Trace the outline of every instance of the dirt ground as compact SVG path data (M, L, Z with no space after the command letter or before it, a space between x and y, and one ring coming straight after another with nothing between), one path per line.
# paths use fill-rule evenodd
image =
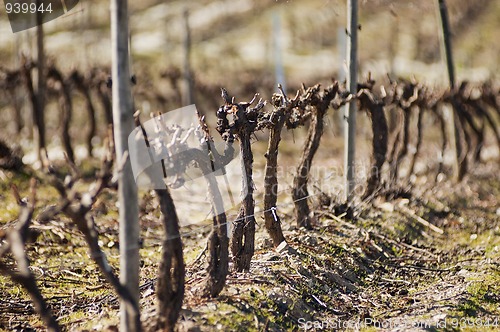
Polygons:
M492 169L481 165L464 183L457 185L441 185L439 189L427 189L408 198L397 199L391 203L381 202L363 211L355 222L336 217L329 209L316 209L319 220L316 231L297 230L287 222L284 226L291 246L279 252L268 249L265 233L259 233L260 247L250 274L231 275L228 287L219 300L200 303L194 295L185 301L193 306L184 312L181 327L187 330L211 330L217 328L224 330L355 330L414 331L499 330L500 284L500 243L499 178L490 176ZM192 283L199 279L199 270L190 268ZM418 222L419 217L438 227L433 230Z
M198 298L197 292L205 273L205 240L210 228L203 225L185 226L182 230L187 267L185 300L178 326L179 331L275 331L292 330L473 331L482 330L497 331L500 327L500 182L497 160L492 160L486 163L474 165L466 179L459 184L448 181L417 186L409 193L401 190L398 198L388 201L378 199L370 205L361 203L356 206L353 221L335 210L335 200L325 195L318 195L312 199L317 222L312 232L296 228L293 219L293 205L285 196L279 209L288 246L273 249L263 226L262 218L257 214L256 252L249 273L231 272L225 289L217 299L207 300ZM118 322L118 301L89 259L82 235L63 216L42 225L35 218L33 228L39 232L36 241L28 246L29 256L41 290L64 329L70 331L116 331ZM156 315L155 278L160 256L162 233L156 200L149 194L144 194L141 203L143 247L141 251L141 303L144 326L149 326ZM24 290L7 278L0 276L0 330L13 331L41 330L43 326ZM113 192L104 192L94 209L103 246L113 267L118 267L118 225ZM8 182L18 183L22 193L26 192L28 175L2 172L3 220L15 221L17 208L8 190ZM38 211L54 203L57 196L53 190L42 186L38 190ZM178 210L181 219L184 206L180 202Z

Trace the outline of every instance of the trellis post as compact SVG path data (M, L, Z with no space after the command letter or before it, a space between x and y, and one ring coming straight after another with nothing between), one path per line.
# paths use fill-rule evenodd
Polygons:
M356 101L353 100L347 104L345 109L344 124L344 137L345 141L344 154L344 197L347 202L352 201L355 184L355 180L354 176L355 172L354 168L355 152L356 118ZM357 42L358 20L357 14L358 8L358 4L357 0L347 0L347 26L346 30L347 38L346 57L347 55L347 75L346 80L349 91L354 95L357 93Z
M118 166L128 148L128 136L132 131L134 126L129 66L128 1L111 0L111 34L112 56L112 80L113 116L114 136L116 155L116 164ZM131 164L128 160L121 171L118 184L120 261L120 281L128 290L137 304L139 300L139 235L137 189L132 173ZM121 300L120 309L120 331L135 332L141 327L136 325L136 314Z
M449 25L448 12L445 0L438 0L438 5L441 22L442 41L446 60L450 88L452 91L451 95L453 108L449 113L452 128L450 131L450 135L454 145L454 177L460 181L465 173L466 165L466 156L462 156L463 150L461 139L460 123L455 113L455 101L453 95L453 91L455 88L455 75L452 48L451 34Z

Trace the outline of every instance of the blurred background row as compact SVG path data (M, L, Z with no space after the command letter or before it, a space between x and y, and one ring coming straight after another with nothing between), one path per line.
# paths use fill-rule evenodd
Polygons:
M346 2L342 0L226 0L166 1L129 1L130 15L131 70L137 83L133 89L136 107L148 116L154 112L171 110L194 102L202 113L213 114L221 103L219 87L224 87L239 100L249 100L257 92L267 101L281 82L290 94L302 84L330 83L332 76L342 82L345 76L345 48ZM445 87L447 83L446 68L441 50L439 14L436 0L400 1L378 0L359 0L359 79L363 81L369 73L380 82L387 81L387 76L414 79L431 86ZM98 146L106 130L106 114L96 94L109 74L110 54L110 23L109 0L81 0L75 8L63 16L43 25L46 59L49 67L53 64L67 80L75 69L85 79L97 111L97 131L93 145ZM482 81L499 79L500 49L500 0L448 0L457 80ZM29 149L32 143L32 119L28 93L22 86L13 93L6 93L9 72L20 68L21 53L36 60L36 28L13 34L3 7L0 11L0 82L3 90L0 94L0 132ZM73 112L69 133L80 144L84 142L81 124L87 124L86 100L75 88L75 81L68 82L72 88ZM53 80L47 84L55 97L48 97L45 114L49 144L61 145L56 133L60 124L60 114L57 96L58 83ZM193 94L188 99L184 76L189 71ZM80 156L84 157L86 149L82 147ZM36 69L33 74L36 89ZM189 36L189 49L185 46ZM25 162L35 160L34 155Z
M185 26L183 12L188 10L192 44L192 69L208 80L215 80L226 86L241 79L242 73L249 73L257 78L268 78L273 72L278 44L286 79L293 83L342 76L345 20L346 15L345 0L224 0L168 1L146 0L142 1L130 1L131 51L134 70L156 73L158 69L182 65ZM441 63L437 1L431 0L414 1L360 0L359 62L362 75L370 71L376 76L390 73L407 77L414 75L421 81L445 83L445 70ZM483 80L499 74L500 45L497 41L500 30L500 2L495 0L448 0L458 79ZM110 61L109 2L101 0L81 0L75 9L60 18L45 24L47 54L56 57L60 67L108 65ZM0 54L3 66L14 65L22 52L29 54L34 52L36 28L13 34L2 7L0 18Z

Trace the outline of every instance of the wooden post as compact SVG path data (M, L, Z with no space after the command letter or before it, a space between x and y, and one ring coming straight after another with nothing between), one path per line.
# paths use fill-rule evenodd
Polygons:
M185 31L184 38L184 87L183 102L183 106L194 104L193 82L192 78L190 58L191 56L191 35L189 23L189 13L187 9L185 9L183 14L184 16Z
M346 31L344 27L337 27L337 44L338 56L337 60L339 65L338 66L337 80L340 84L346 79L346 75L347 68L345 67L347 55L346 52ZM344 115L346 111L346 106L342 106L337 113L337 111L333 112L333 123L338 130L339 136L343 133L344 127Z
M456 102L454 99L452 91L451 95L453 108L449 114L452 126L450 133L453 143L455 152L454 155L455 159L454 166L454 175L456 179L461 180L466 171L466 156L461 156L464 153L461 141L461 126L458 118L456 115L457 110L456 107ZM442 39L446 61L450 88L451 90L455 89L455 77L454 64L452 50L451 34L449 24L448 13L445 0L438 0L438 4L441 22Z
M113 120L116 157L116 164L118 164L128 149L128 136L132 131L134 127L132 100L130 84L128 35L128 1L111 0L111 33L112 55L112 76ZM139 266L139 235L137 189L132 172L131 163L127 160L119 178L118 186L120 259L120 281L127 289L137 304L139 300L139 282L138 278ZM137 324L139 312L134 313L132 309L127 310L125 302L121 300L120 317L120 331L133 332L140 330L140 324Z
M344 137L345 141L344 154L344 173L345 187L344 198L348 203L353 199L353 191L355 184L354 173L355 146L356 124L356 101L354 100L347 104L344 119ZM358 0L347 0L347 48L346 52L347 58L347 75L346 80L349 91L354 95L357 93L357 41L358 21L357 17L358 5Z
M276 86L281 85L282 90L286 92L286 86L285 75L283 65L282 55L281 32L281 20L280 13L274 12L273 15L273 37L275 70L275 74Z
M442 32L444 48L447 66L450 87L453 89L455 86L455 79L454 64L452 52L451 38L451 34L449 26L449 22L447 8L445 0L438 0L439 10L441 21Z
M389 75L391 79L395 78L397 77L396 66L396 58L398 55L399 38L400 26L399 18L395 11L391 10L392 17L392 21L390 30L389 55L390 66L389 69ZM395 107L392 106L387 108L387 113L388 127L389 133L393 133L396 128L398 121L398 113Z
M11 91L13 110L14 108L14 119L16 126L16 134L20 134L24 126L23 112L23 108L19 98L17 89ZM21 54L22 42L20 38L19 34L14 34L14 49L12 54L13 56L12 63L14 68L18 68L21 62L19 59Z
M45 104L45 79L46 81L45 72L44 36L42 18L40 11L37 15L36 41L37 43L37 79L36 106L34 109L34 127L36 132L34 136L37 142L38 161L42 161L41 150L46 149L45 126L44 112ZM36 2L40 4L40 1Z

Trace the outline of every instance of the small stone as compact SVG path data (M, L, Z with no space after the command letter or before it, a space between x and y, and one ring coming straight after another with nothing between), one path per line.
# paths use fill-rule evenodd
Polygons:
M290 247L286 241L282 241L276 248L276 251L281 254L286 253L288 252Z
M384 211L389 212L393 212L394 210L394 205L392 203L388 202L385 202L380 204L379 203L378 208L379 208Z
M407 206L409 203L410 202L409 199L405 198L401 199L398 203L398 204L400 207Z

